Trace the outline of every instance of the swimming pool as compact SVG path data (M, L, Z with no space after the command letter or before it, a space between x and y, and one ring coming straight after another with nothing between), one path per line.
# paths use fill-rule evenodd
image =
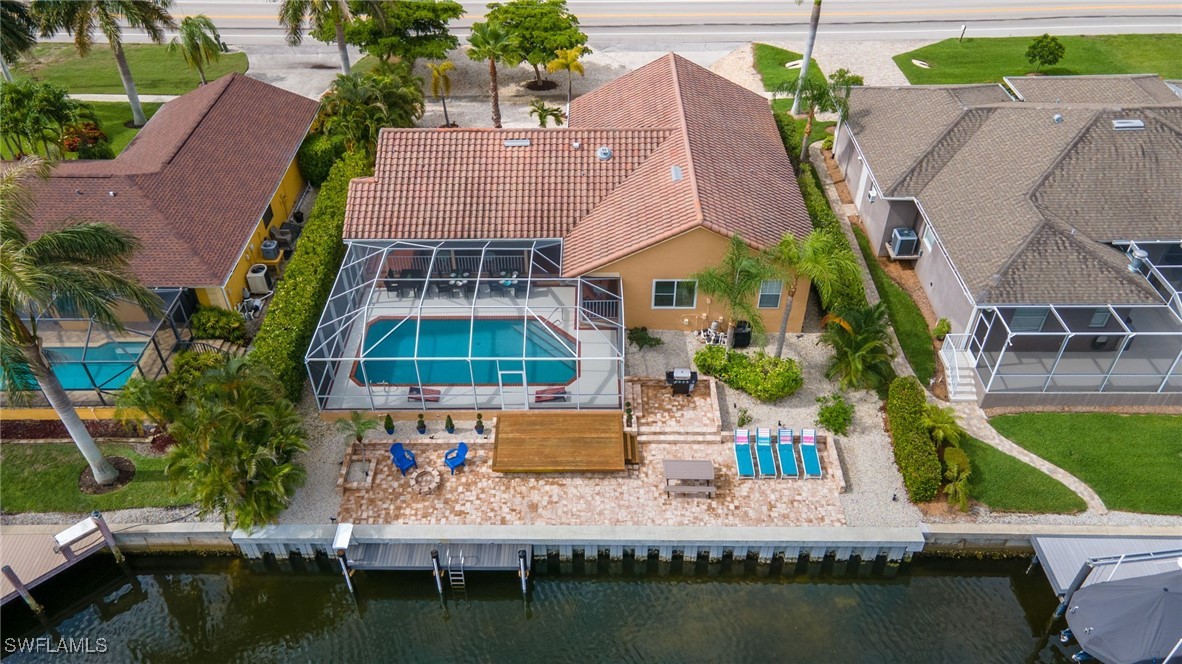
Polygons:
M363 357L380 359L364 359L354 368L353 379L360 384L422 385L498 385L499 371L524 371L527 384L567 384L576 378L574 341L564 337L562 342L555 336L563 334L541 321L516 318L424 318L419 320L418 339L418 359L391 360L385 358L413 358L415 354L416 330L415 320L381 319L371 322L365 334ZM521 385L519 377L504 376L504 384ZM505 359L435 359L430 358L464 358L469 357Z
M134 371L137 361L146 346L146 342L111 342L103 344L91 346L85 356L87 361L82 362L84 347L49 347L45 349L53 370L65 390L89 390L93 389L88 372L93 378L94 384L103 389L119 389L125 384Z

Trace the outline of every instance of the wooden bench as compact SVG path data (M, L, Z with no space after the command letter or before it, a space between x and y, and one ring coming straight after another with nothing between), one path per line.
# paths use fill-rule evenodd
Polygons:
M636 435L626 431L623 435L623 439L625 463L626 466L639 466L640 462L640 454L638 441Z
M677 484L675 485L667 485L665 488L667 495L673 493L691 494L706 493L710 497L714 497L716 491L716 487L709 485L695 485Z

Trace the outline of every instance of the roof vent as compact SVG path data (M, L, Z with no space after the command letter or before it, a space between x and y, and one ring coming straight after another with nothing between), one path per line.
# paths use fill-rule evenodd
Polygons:
M1130 262L1127 268L1130 273L1139 274L1141 273L1144 262L1148 257L1148 252L1142 249L1136 249L1129 253L1130 258Z
M503 142L505 147L529 147L531 144L531 140L528 138L520 138L516 139L507 139Z
M682 168L678 165L671 165L671 179L676 182L683 179L683 173Z
M576 140L575 141L571 141L571 146L572 150L580 150L582 146L581 142Z
M110 197L114 197L116 196L116 192L114 191L109 191L108 194Z
M1143 121L1139 119L1113 119L1112 124L1113 130L1118 131L1143 130L1145 126Z
M1053 117L1053 120L1055 124L1061 124L1064 120L1064 118L1062 114L1055 113Z
M602 161L607 161L611 159L613 155L613 151L610 147L602 146L597 149L596 153L596 157Z

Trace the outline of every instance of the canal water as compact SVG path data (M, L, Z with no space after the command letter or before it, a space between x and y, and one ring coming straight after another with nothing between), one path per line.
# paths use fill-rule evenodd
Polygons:
M351 596L341 576L327 571L261 572L239 558L136 557L122 569L105 556L82 564L35 592L47 606L47 617L41 622L18 600L5 607L1 624L6 661L207 662L452 662L911 662L1066 662L1068 653L1047 629L1056 601L1040 568L1026 574L1027 560L917 558L888 579L879 568L870 576L793 568L766 577L767 569L711 567L698 576L662 567L655 573L580 575L539 574L532 577L529 602L523 602L516 574L468 574L468 591L441 603L429 572L355 573L356 596ZM9 653L18 640L46 637L39 653ZM46 652L45 642L58 649L88 645L92 654L75 656Z

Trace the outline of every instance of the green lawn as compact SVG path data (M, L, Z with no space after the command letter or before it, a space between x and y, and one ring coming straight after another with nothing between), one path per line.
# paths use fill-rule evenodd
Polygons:
M1062 483L1037 469L996 449L981 441L970 437L961 442L961 447L969 457L972 467L969 483L970 496L995 511L1031 513L1074 513L1086 510L1086 502Z
M124 122L130 122L132 118L130 106L127 102L91 102L87 104L93 108L101 128L107 135L112 148L116 155L123 150L140 129L124 127ZM151 118L163 104L157 103L141 103L146 117ZM6 147L0 142L0 158L10 159L11 155ZM77 158L75 153L66 153L66 158L71 159Z
M85 495L78 488L78 478L87 465L78 449L72 444L5 444L0 451L0 510L7 513L60 511L65 512L83 512L142 507L161 507L191 504L194 500L187 495L173 495L164 473L165 457L143 457L128 446L119 444L101 445L104 455L130 458L136 465L136 475L130 484L114 492L99 496Z
M928 385L935 371L935 353L931 333L923 314L907 292L890 278L878 263L875 253L871 249L868 239L861 229L855 226L854 231L862 254L868 266L881 299L886 305L891 322L894 328L904 355L922 384Z
M1034 71L1034 67L1025 60L1025 52L1034 37L1006 37L1002 38L970 38L961 43L954 38L894 56L894 61L912 84L945 84L999 82L1003 76L1020 76ZM1065 55L1057 65L1043 69L1041 73L1053 75L1156 73L1167 79L1182 78L1182 59L1176 55L1182 51L1182 34L1116 34L1087 36L1058 36L1065 48ZM931 69L924 69L912 64L914 58L930 64Z
M86 58L78 56L72 44L43 44L36 46L32 54L24 58L13 67L14 77L32 77L38 80L49 81L66 88L71 94L94 93L125 94L112 52L104 44L96 44ZM179 95L197 88L200 82L197 72L188 67L179 53L170 55L163 45L128 44L123 47L139 94L162 94ZM243 53L223 53L217 61L206 68L206 78L211 81L233 71L245 73L248 67L247 56Z
M1179 481L1182 476L1182 416L1150 415L1122 415L1102 413L1028 413L993 417L990 422L998 432L1026 449L1071 473L1090 486L1110 509L1137 512L1182 515L1182 492Z
M775 91L778 86L794 81L798 78L799 69L788 69L785 64L802 59L802 55L777 47L759 43L755 43L753 47L754 57L754 67L760 75L766 91ZM813 79L818 79L825 83L825 76L813 58L810 64L808 78Z

